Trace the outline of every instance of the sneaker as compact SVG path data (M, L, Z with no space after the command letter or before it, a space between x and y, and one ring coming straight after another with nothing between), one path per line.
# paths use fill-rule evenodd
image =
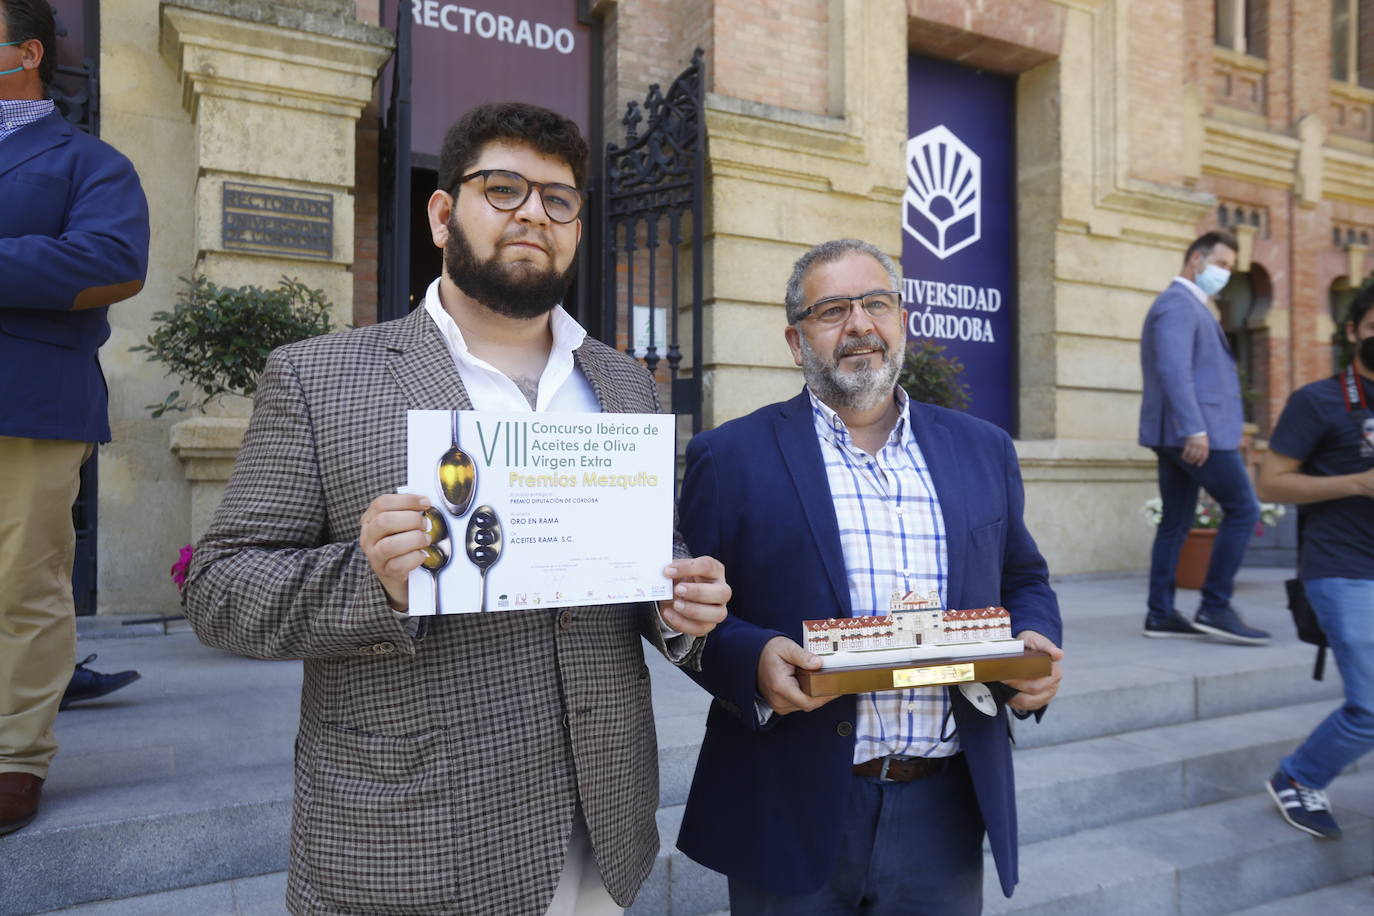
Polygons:
M98 698L124 687L140 678L140 673L131 670L110 674L103 674L89 670L86 666L97 658L97 654L90 654L76 666L59 706L59 710L65 710L73 703Z
M1198 630L1224 641L1248 645L1265 645L1270 641L1270 635L1267 631L1247 626L1233 608L1227 607L1215 610L1199 609L1192 624Z
M1189 638L1198 639L1203 638L1207 635L1196 628L1176 611L1167 616L1158 615L1153 613L1148 614L1142 631L1144 636L1155 638Z
M1325 792L1303 786L1292 780L1280 769L1266 783L1267 789L1285 820L1294 827L1319 838L1338 839L1342 836L1339 826L1331 814L1329 802Z

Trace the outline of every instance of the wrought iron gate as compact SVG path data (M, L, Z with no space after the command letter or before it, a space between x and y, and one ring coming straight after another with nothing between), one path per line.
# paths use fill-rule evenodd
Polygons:
M631 101L624 116L625 144L606 146L603 170L603 340L640 359L667 390L670 412L691 417L693 434L702 427L702 308L704 172L706 135L703 108L703 52L697 48L688 67L673 81L666 95L653 83L642 105ZM690 317L690 374L682 366L680 258L685 243L691 257ZM669 291L665 298L657 280L666 272ZM638 131L646 112L649 122L642 135Z
M49 88L49 95L64 118L78 128L95 136L99 136L99 1L94 0L57 0L53 4L56 22L58 64L54 81ZM80 490L71 512L76 537L72 584L76 614L82 616L95 615L97 592L97 517L98 473L97 456L95 451L80 470Z

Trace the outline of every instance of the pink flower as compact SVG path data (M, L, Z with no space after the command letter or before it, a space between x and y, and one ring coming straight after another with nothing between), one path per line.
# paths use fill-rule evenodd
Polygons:
M179 591L184 587L193 553L193 547L189 544L180 548L178 561L170 568L170 574Z

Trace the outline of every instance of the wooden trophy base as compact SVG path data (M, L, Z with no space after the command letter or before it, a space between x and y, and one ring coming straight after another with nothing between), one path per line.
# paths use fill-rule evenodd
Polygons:
M798 670L797 678L803 692L812 697L844 695L923 686L1030 679L1048 676L1051 672L1051 660L1047 653L1025 650L1022 654L982 657L927 659L899 664L844 668L815 671Z

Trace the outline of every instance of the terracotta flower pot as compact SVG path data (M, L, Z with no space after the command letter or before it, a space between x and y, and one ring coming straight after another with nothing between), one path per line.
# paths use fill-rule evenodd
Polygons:
M1193 528L1189 532L1181 551L1176 569L1176 585L1182 588L1201 589L1205 581L1215 538L1217 534L1217 529Z

